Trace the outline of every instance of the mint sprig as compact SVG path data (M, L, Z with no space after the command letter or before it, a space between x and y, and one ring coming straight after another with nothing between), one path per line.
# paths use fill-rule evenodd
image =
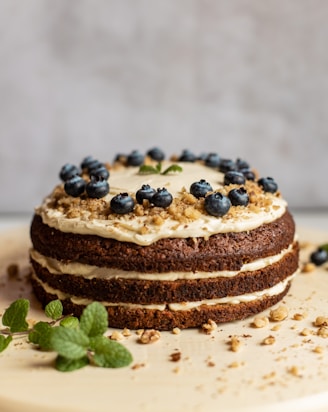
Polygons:
M8 328L0 330L0 353L6 349L15 336L27 335L29 342L41 350L58 352L55 364L57 370L66 372L79 369L87 365L91 365L108 368L115 368L127 366L132 362L132 354L121 344L111 340L104 336L108 325L108 315L104 306L97 302L92 303L85 308L80 319L70 315L64 317L62 304L59 300L51 301L45 308L45 315L52 320L50 322L39 321L30 329L26 320L30 304L27 299L18 299L9 306L5 311L2 318L2 324Z
M155 165L156 166L148 165L144 165L140 166L139 171L140 174L159 174L166 175L170 173L181 172L183 171L182 167L176 164L171 165L163 171L162 170L162 163L160 162Z

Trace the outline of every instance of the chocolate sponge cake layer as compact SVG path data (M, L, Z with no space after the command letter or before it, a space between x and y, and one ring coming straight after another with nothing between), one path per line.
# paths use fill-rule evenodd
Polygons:
M226 270L239 271L243 264L265 257L275 255L294 242L295 225L292 217L288 210L281 217L270 223L264 224L254 230L241 232L219 233L206 238L202 237L190 238L173 238L161 239L148 246L141 246L135 243L123 242L113 239L100 237L96 235L86 235L67 233L62 232L43 223L40 216L35 215L31 226L31 237L34 248L43 255L63 261L73 261L91 265L102 266L129 271L135 271L149 273L156 272L160 273L172 271L203 271L208 272Z
M51 287L71 296L76 296L93 300L96 295L97 300L118 303L158 304L174 302L188 302L242 295L270 288L282 281L296 271L298 267L298 244L295 243L293 249L282 257L279 261L258 270L241 272L233 276L222 276L197 279L179 279L174 281L162 280L129 279L122 277L100 278L94 277L90 279L82 276L62 273L58 274L51 273L44 267L32 259L34 272L40 280Z
M240 320L258 313L279 302L287 293L290 287L289 282L283 292L274 296L266 297L249 302L236 304L229 304L205 305L189 310L173 311L166 309L162 311L153 309L133 308L128 308L120 306L110 306L106 308L108 313L110 327L135 329L148 328L155 328L159 330L171 330L176 327L183 329L186 328L197 327L205 323L210 319L218 323L228 322L236 320ZM44 290L37 280L32 278L32 285L35 293L40 302L44 305L58 297L54 294L48 293ZM62 299L65 314L73 313L77 316L80 316L85 306L74 303L68 299Z

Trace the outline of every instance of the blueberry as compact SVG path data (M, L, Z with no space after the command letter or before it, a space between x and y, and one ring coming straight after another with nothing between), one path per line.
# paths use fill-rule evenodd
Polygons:
M90 176L92 172L92 171L101 167L104 167L103 162L102 164L99 160L93 159L93 160L89 162L87 166L87 170L89 174Z
M82 160L81 164L81 168L84 169L88 169L90 164L91 164L96 160L91 156L87 156Z
M192 183L192 184L190 187L190 193L197 198L205 197L208 192L213 190L211 186L208 182L203 179L200 180L200 181Z
M226 214L229 210L231 206L231 203L228 197L225 196L218 192L215 192L205 197L205 204L204 202L205 209L209 214L218 217L220 217Z
M254 181L255 179L255 173L251 170L247 168L245 169L240 169L239 172L240 172L245 176L246 180L249 180Z
M237 170L237 168L236 164L233 160L229 159L221 159L220 162L219 166L219 170L223 173L225 173L229 171Z
M108 169L103 165L101 165L97 167L90 170L89 174L92 176L100 177L104 179L108 179L110 174L109 173Z
M152 197L156 191L151 187L147 184L143 185L142 185L141 189L139 189L136 193L136 199L139 204L143 204L143 200L146 199L150 201Z
M86 183L84 179L78 175L76 175L65 181L64 188L64 189L67 194L74 197L79 197L84 192L86 187Z
M232 189L228 194L228 196L233 206L247 206L249 202L249 197L247 192L245 188L242 187L237 189Z
M132 197L127 193L120 193L112 198L110 202L110 204L111 210L115 213L120 214L124 214L132 212L134 208L134 201Z
M183 150L181 155L180 156L178 160L182 162L194 162L196 161L196 157L190 150L186 149L184 150Z
M267 178L262 178L258 180L258 184L262 187L265 192L275 193L278 189L278 186L274 179L270 177L265 177Z
M319 248L310 255L310 259L312 263L313 263L317 266L319 266L327 262L328 260L328 254L327 250L319 247Z
M246 179L244 175L240 172L234 171L229 171L225 173L224 178L224 183L225 185L234 184L241 184L239 185L245 184Z
M139 152L138 150L134 150L128 155L127 160L127 165L130 166L139 166L143 164L144 160L144 155Z
M105 196L109 193L109 185L106 179L100 178L102 177L91 175L91 180L87 183L86 188L87 193L90 198L101 198Z
M210 153L206 156L205 161L205 165L209 167L218 167L220 163L220 158L218 154L216 153Z
M173 199L172 195L168 192L166 188L161 188L163 189L158 188L156 192L154 194L151 199L151 203L155 205L154 206L165 208L169 206L172 203Z
M80 175L81 171L80 170L77 166L67 163L61 168L60 173L60 179L63 181L65 181L77 175Z
M249 169L250 167L249 163L246 161L242 159L238 158L237 159L235 163L238 170L245 169Z
M151 159L158 161L160 161L164 160L165 156L164 152L159 148L157 147L155 147L151 149L147 152L147 154Z

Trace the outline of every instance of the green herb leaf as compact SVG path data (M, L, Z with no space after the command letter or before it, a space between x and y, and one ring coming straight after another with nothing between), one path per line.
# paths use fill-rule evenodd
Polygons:
M158 174L159 172L157 168L157 165L156 167L149 165L142 165L141 167L140 165L139 172L141 174Z
M75 317L71 316L65 318L60 321L60 326L62 326L68 328L75 329L79 328L79 319Z
M170 166L162 172L162 175L166 175L166 174L178 172L182 172L182 167L176 164L174 164Z
M80 369L85 366L89 364L89 360L88 356L84 356L80 358L76 359L68 359L62 356L58 355L56 359L55 365L57 370L64 372L68 372Z
M60 300L54 300L47 304L45 308L45 315L49 318L54 319L52 320L57 320L62 316L63 312L63 308L62 304Z
M2 321L3 325L9 327L11 333L26 331L28 328L28 323L26 322L26 318L28 313L30 305L28 299L18 299L11 304L5 311L3 315Z
M83 331L79 329L72 329L59 326L52 329L51 344L53 349L60 355L68 359L74 360L79 359L87 355L87 351L89 344L89 339Z
M131 353L120 343L109 339L104 336L100 336L90 340L90 345L94 353L93 357L94 363L98 366L108 368L116 368L128 366L133 360Z
M4 335L0 335L0 352L4 351L8 346L12 340L13 339L10 335L6 337Z
M326 250L328 253L328 243L326 244L320 245L320 249Z
M92 337L96 336L101 335L107 331L108 325L108 316L107 311L103 305L98 302L93 302L86 307L83 312L80 319L80 328L87 336Z
M30 342L40 346L39 347L43 350L52 350L52 344L51 342L53 330L54 330L49 323L41 321L34 325L33 330L29 333L28 338Z

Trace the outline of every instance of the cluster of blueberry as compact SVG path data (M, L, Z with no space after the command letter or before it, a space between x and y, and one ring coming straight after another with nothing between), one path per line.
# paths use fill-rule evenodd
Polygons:
M193 162L197 160L202 160L206 166L216 168L224 174L224 185L237 184L242 187L232 189L226 196L218 192L207 194L213 191L211 185L203 179L192 184L189 192L197 198L205 197L205 209L211 215L219 217L225 215L229 210L231 206L248 206L249 198L247 191L242 185L248 180L255 180L255 176L248 163L242 159L233 160L220 158L218 154L211 153L197 157L188 150L184 150L178 159L181 162ZM101 198L109 194L109 186L108 182L109 172L105 165L92 157L88 156L82 160L80 167L70 164L65 164L60 171L60 177L64 184L64 189L67 194L74 197L80 197L85 191L89 198ZM143 204L143 200L148 200L151 205L164 208L168 207L173 201L172 195L164 188L153 189L148 185L143 185L136 193L136 199L139 204ZM135 204L133 198L127 193L120 193L112 198L110 204L111 209L114 213L123 214L133 211ZM135 149L129 155L124 157L128 166L139 166L144 163L145 156ZM259 179L257 183L267 192L275 193L278 189L276 182L271 177ZM160 162L166 157L161 149L156 147L148 151L146 155L156 161ZM89 175L88 182L82 177L85 173ZM116 160L120 159L123 155L117 155Z
M247 206L249 202L249 196L245 188L241 186L240 188L235 188L229 191L228 196L223 195L219 192L215 192L207 195L208 192L212 192L213 190L210 184L203 179L198 182L193 183L190 188L190 193L194 195L196 198L205 197L205 201L204 206L206 211L211 215L219 217L225 215L229 210L231 206ZM230 170L225 173L224 178L224 185L236 184L241 185L245 184L247 178L241 171ZM278 188L276 183L271 177L259 179L258 184L262 187L264 191L273 193L277 191Z
M68 163L61 168L60 175L61 180L64 181L64 189L67 194L74 197L80 197L85 191L90 198L99 198L103 197L109 193L109 185L107 180L109 176L109 172L104 164L88 155L82 162L80 168L74 165ZM90 179L88 182L81 176L83 172L87 173Z
M319 246L310 256L310 259L312 263L313 263L317 266L320 266L327 262L328 262L328 244L324 244L326 245Z

